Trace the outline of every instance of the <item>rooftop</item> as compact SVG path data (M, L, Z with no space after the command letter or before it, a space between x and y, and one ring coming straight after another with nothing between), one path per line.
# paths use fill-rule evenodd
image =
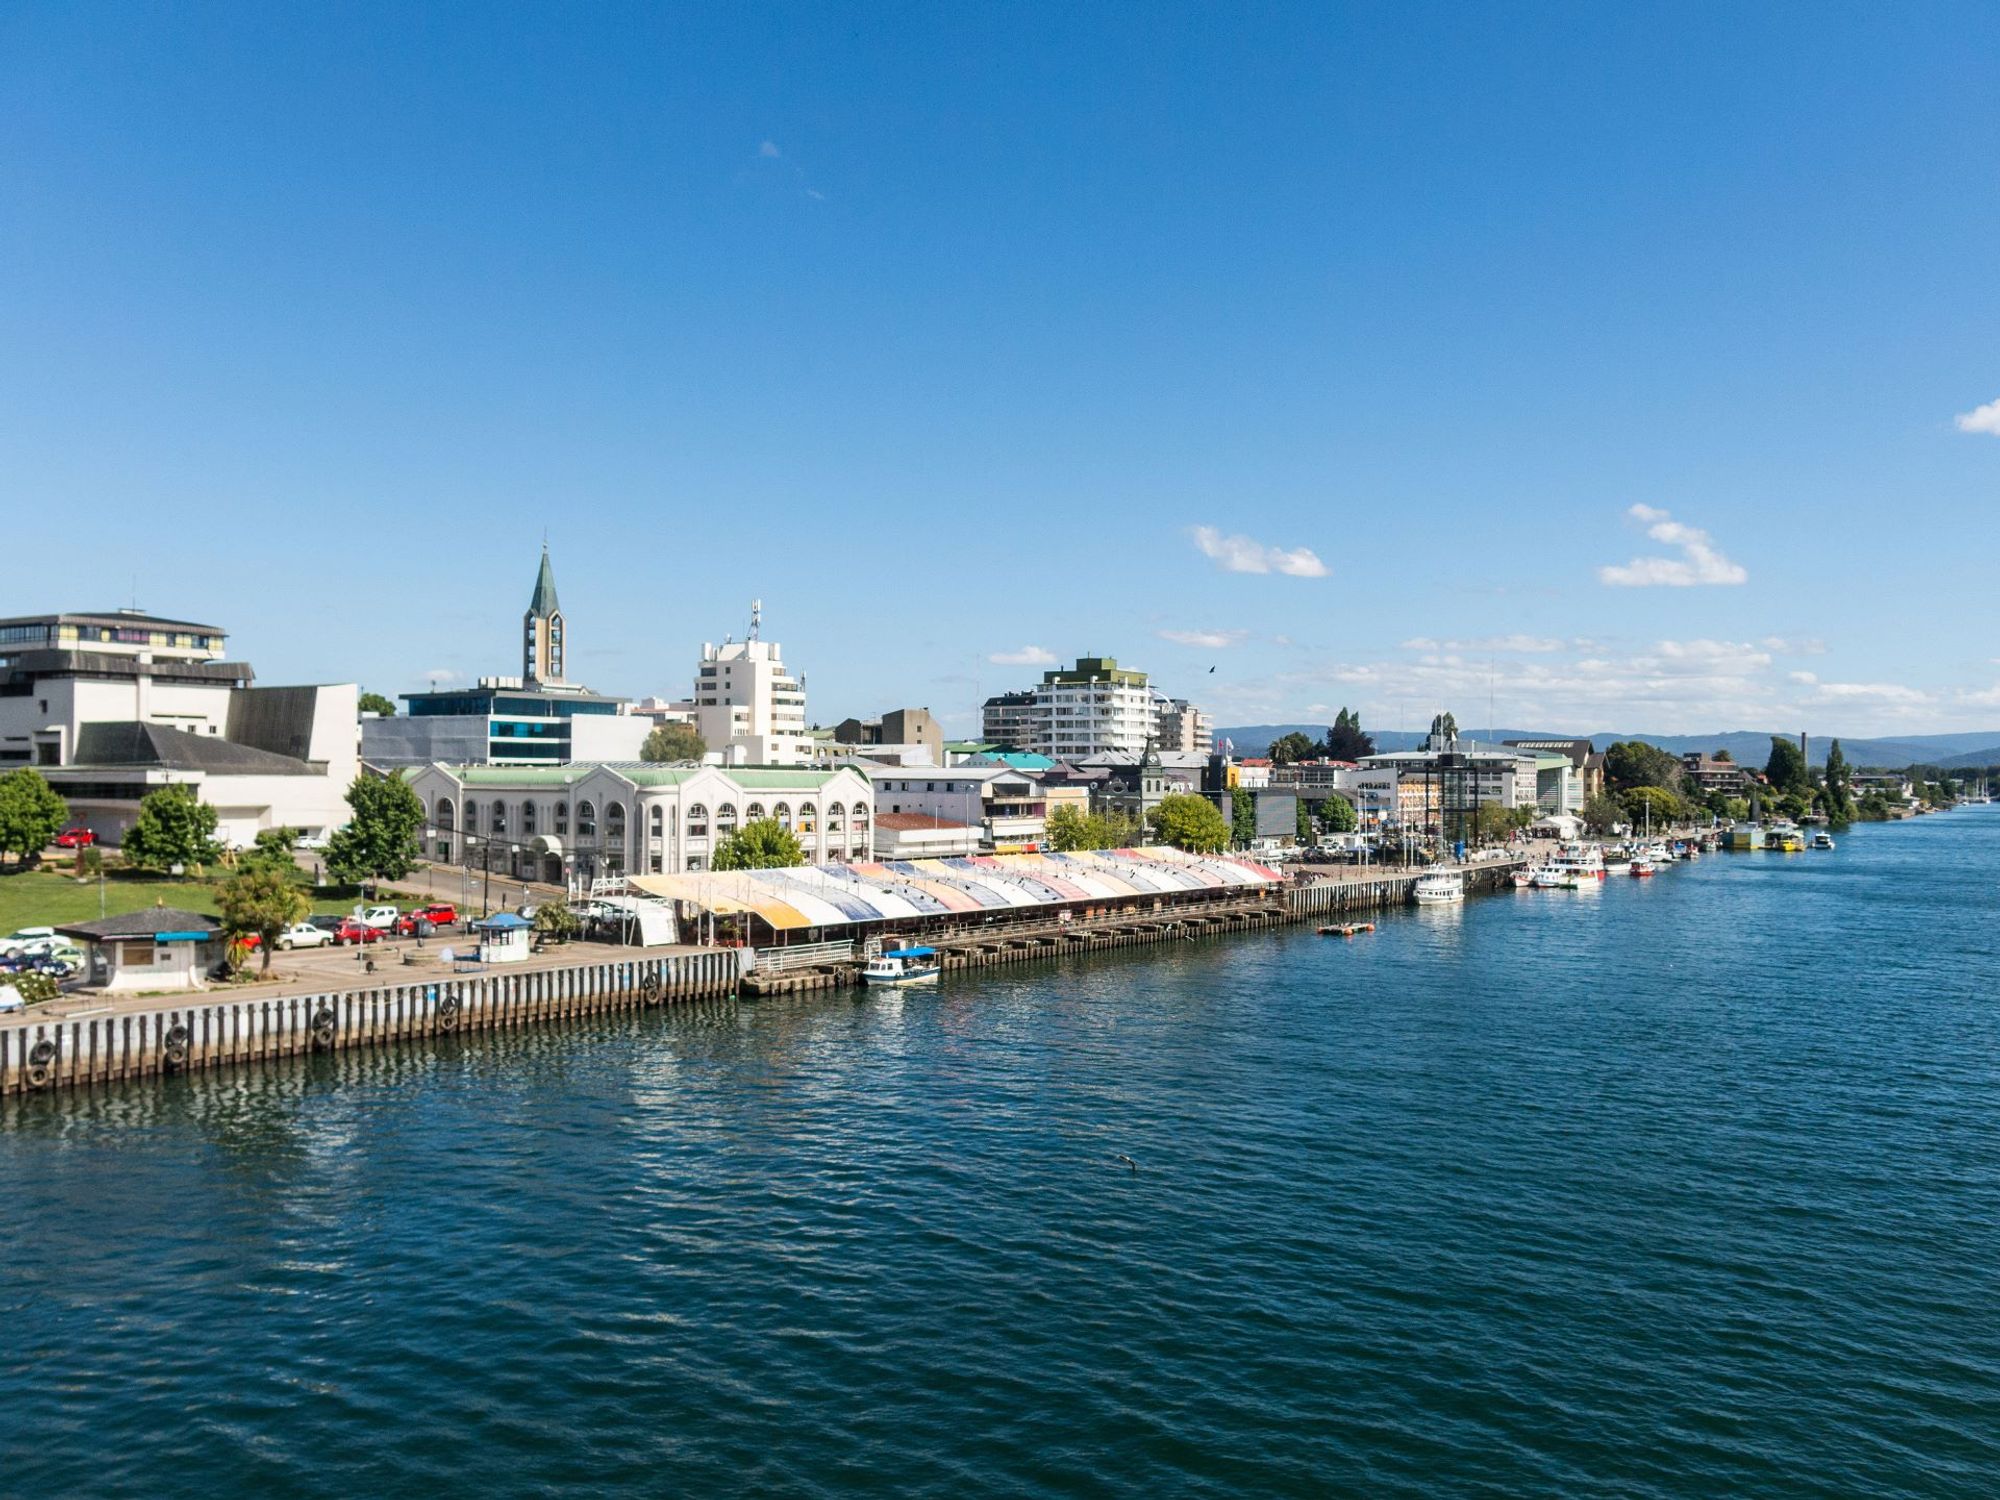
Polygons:
M211 935L220 929L220 923L212 916L169 907L155 907L57 927L58 933L91 938L157 937L162 935L196 933Z
M226 634L219 626L156 616L141 610L120 608L104 611L65 612L0 618L0 627L41 624L85 624L132 628L153 628L218 635Z
M948 830L966 832L971 825L920 813L892 813L876 813L875 822L877 828L897 832L937 831Z
M214 736L204 736L150 722L125 721L84 723L79 730L75 755L64 771L96 767L153 768L221 774L296 775L317 774L310 762Z

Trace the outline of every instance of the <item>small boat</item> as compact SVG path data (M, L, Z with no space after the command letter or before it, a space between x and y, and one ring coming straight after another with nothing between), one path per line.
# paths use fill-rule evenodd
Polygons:
M1375 929L1375 923L1355 923L1353 924L1335 924L1318 927L1317 931L1319 936L1335 936L1349 938L1366 933L1372 933Z
M1636 878L1645 878L1655 876L1656 868L1652 859L1643 852L1633 856L1628 865L1629 874Z
M1833 851L1836 847L1835 841L1828 832L1822 831L1815 833L1811 847L1816 850Z
M907 947L885 951L867 961L862 970L862 978L867 985L901 985L935 981L942 972L936 949L928 947Z
M1455 872L1431 872L1417 878L1413 887L1413 896L1416 903L1427 905L1452 903L1462 901L1464 897L1464 888L1462 876Z

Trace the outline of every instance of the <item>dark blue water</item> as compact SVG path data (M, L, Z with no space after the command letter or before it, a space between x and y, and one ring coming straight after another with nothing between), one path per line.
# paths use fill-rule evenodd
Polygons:
M1398 916L1352 943L1292 931L948 981L935 993L728 1006L17 1105L0 1115L0 1493L189 1495L702 1494L1984 1495L2000 1488L2000 1025L1992 936L2000 916L2000 808L1852 831L1835 854L1719 856L1592 894L1528 892Z

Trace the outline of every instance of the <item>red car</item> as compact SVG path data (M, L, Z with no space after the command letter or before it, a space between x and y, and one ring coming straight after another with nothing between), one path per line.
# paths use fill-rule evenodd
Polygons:
M381 941L385 935L384 931L350 917L341 920L332 932L332 941L335 946L371 943Z
M79 849L91 847L96 843L97 837L91 829L83 827L72 827L58 834L54 841L56 847Z
M448 903L435 903L406 912L398 918L394 928L395 933L404 936L416 935L419 923L428 923L433 929L446 929L457 923L458 915L454 906Z

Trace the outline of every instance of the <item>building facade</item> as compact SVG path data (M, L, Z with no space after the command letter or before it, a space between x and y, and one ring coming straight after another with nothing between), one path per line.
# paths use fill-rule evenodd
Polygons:
M1163 749L1208 754L1214 741L1211 717L1185 700L1169 699L1152 688L1145 672L1120 667L1113 657L1083 657L1070 667L1048 670L1035 688L988 698L982 707L982 735L985 742L1072 761L1107 753L1140 754L1150 741Z
M1154 740L1162 752L1177 751L1210 755L1214 748L1215 731L1213 716L1184 699L1170 698L1156 690L1152 694L1155 715Z
M878 770L872 776L878 825L883 815L917 815L977 830L980 846L988 851L1012 851L1041 843L1046 837L1047 798L1037 777L1003 766L909 767Z
M591 765L578 763L559 767L427 766L409 776L425 810L424 855L441 863L464 865L518 879L579 888L610 875L699 872L710 868L717 846L748 823L771 819L794 834L810 863L866 861L872 857L873 791L867 776L849 767L832 770L766 767Z
M761 640L761 601L753 602L750 636L743 642L704 643L693 695L697 728L710 751L758 765L806 765L813 759L813 743L807 728L804 684L784 667L779 643Z

